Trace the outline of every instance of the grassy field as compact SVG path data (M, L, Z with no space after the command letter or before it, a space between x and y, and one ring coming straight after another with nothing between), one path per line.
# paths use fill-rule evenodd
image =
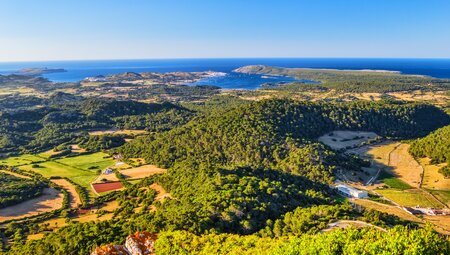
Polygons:
M46 159L33 155L29 154L23 154L25 155L11 157L4 159L0 159L0 164L11 166L17 166L31 164L37 162L47 161L46 160Z
M379 176L379 180L390 187L394 189L405 190L413 188L408 184L388 173L382 170Z
M58 162L62 164L76 167L81 169L88 170L93 170L90 168L96 167L100 169L103 169L112 165L116 162L112 159L106 154L102 152L97 152L99 153L96 153L84 155L73 157L69 157L61 159L55 160Z
M403 206L414 206L438 208L444 207L430 195L420 190L416 189L407 190L387 189L377 190L378 194L379 193L385 197Z
M435 196L442 202L446 204L450 207L450 190L429 190L429 192Z
M38 156L28 154L16 157L11 157L6 159L0 160L0 164L4 164L10 166L16 166L21 169L38 173L48 178L55 176L66 177L90 191L92 196L94 194L91 190L90 183L96 178L98 170L102 170L110 166L114 165L115 161L106 154L101 152L90 154L51 160L46 159Z

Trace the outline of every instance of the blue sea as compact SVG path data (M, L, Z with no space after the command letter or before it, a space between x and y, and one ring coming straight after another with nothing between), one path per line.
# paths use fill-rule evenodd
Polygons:
M271 77L258 75L250 75L231 73L235 69L247 65L255 65L259 64L282 67L317 68L358 70L365 69L398 71L404 74L415 74L426 75L439 78L450 78L450 59L392 59L370 58L244 58L228 59L160 59L138 60L103 60L81 61L57 61L35 62L0 62L0 74L9 74L23 68L41 67L54 68L64 68L68 72L47 74L43 76L54 82L70 82L79 81L87 77L120 73L125 72L167 72L182 71L186 72L203 71L215 71L227 73L226 76L215 77L199 81L195 85L215 85L223 88L246 89L254 89L265 83L289 82L295 80L293 77L275 76Z

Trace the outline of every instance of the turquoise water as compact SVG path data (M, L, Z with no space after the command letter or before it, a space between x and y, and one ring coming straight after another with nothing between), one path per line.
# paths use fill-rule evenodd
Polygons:
M253 89L264 83L271 82L288 82L294 79L290 77L276 77L264 78L258 75L243 75L232 73L233 70L242 66L259 64L284 67L322 68L360 70L361 69L369 69L399 71L405 74L415 74L426 75L441 78L450 78L450 59L377 59L335 58L256 58L251 59L164 59L142 60L106 60L84 61L59 61L37 62L16 62L12 63L0 62L0 74L8 74L23 68L37 67L60 68L64 68L68 72L60 73L46 74L45 77L53 81L62 82L66 81L69 82L79 81L85 78L100 75L106 75L125 72L164 72L183 71L187 72L200 71L215 71L227 73L225 77L216 77L198 82L199 85L215 85L224 88L230 88Z

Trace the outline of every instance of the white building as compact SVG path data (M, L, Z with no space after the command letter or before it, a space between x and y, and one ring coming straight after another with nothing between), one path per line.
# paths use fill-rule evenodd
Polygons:
M360 190L353 188L349 186L340 184L341 185L337 185L336 188L340 194L341 194L348 197L359 198L368 198L368 193L365 191Z

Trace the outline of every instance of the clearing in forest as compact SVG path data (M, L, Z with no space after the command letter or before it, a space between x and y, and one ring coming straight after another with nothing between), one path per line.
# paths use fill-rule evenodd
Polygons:
M139 135L147 133L147 131L143 130L124 130L112 129L108 129L110 130L95 131L89 132L89 135L94 136L109 134L118 135Z
M334 150L349 149L353 147L358 146L370 140L376 139L380 136L372 132L350 131L334 131L321 136L318 140L323 143L327 145Z
M419 160L419 161L421 165L424 169L423 186L424 188L442 190L450 190L450 178L445 178L440 172L439 174L439 169L445 166L446 164L447 163L435 165L429 163L432 161L428 158L423 158Z
M163 187L159 184L158 183L154 183L149 187L155 190L157 192L157 196L155 197L155 201L162 201L166 198L171 198L171 197L170 193L167 193Z
M57 190L53 188L45 188L42 195L38 197L31 199L15 205L9 206L5 208L0 209L0 222L13 219L18 219L26 217L32 216L51 211L61 208L63 201L64 195Z

